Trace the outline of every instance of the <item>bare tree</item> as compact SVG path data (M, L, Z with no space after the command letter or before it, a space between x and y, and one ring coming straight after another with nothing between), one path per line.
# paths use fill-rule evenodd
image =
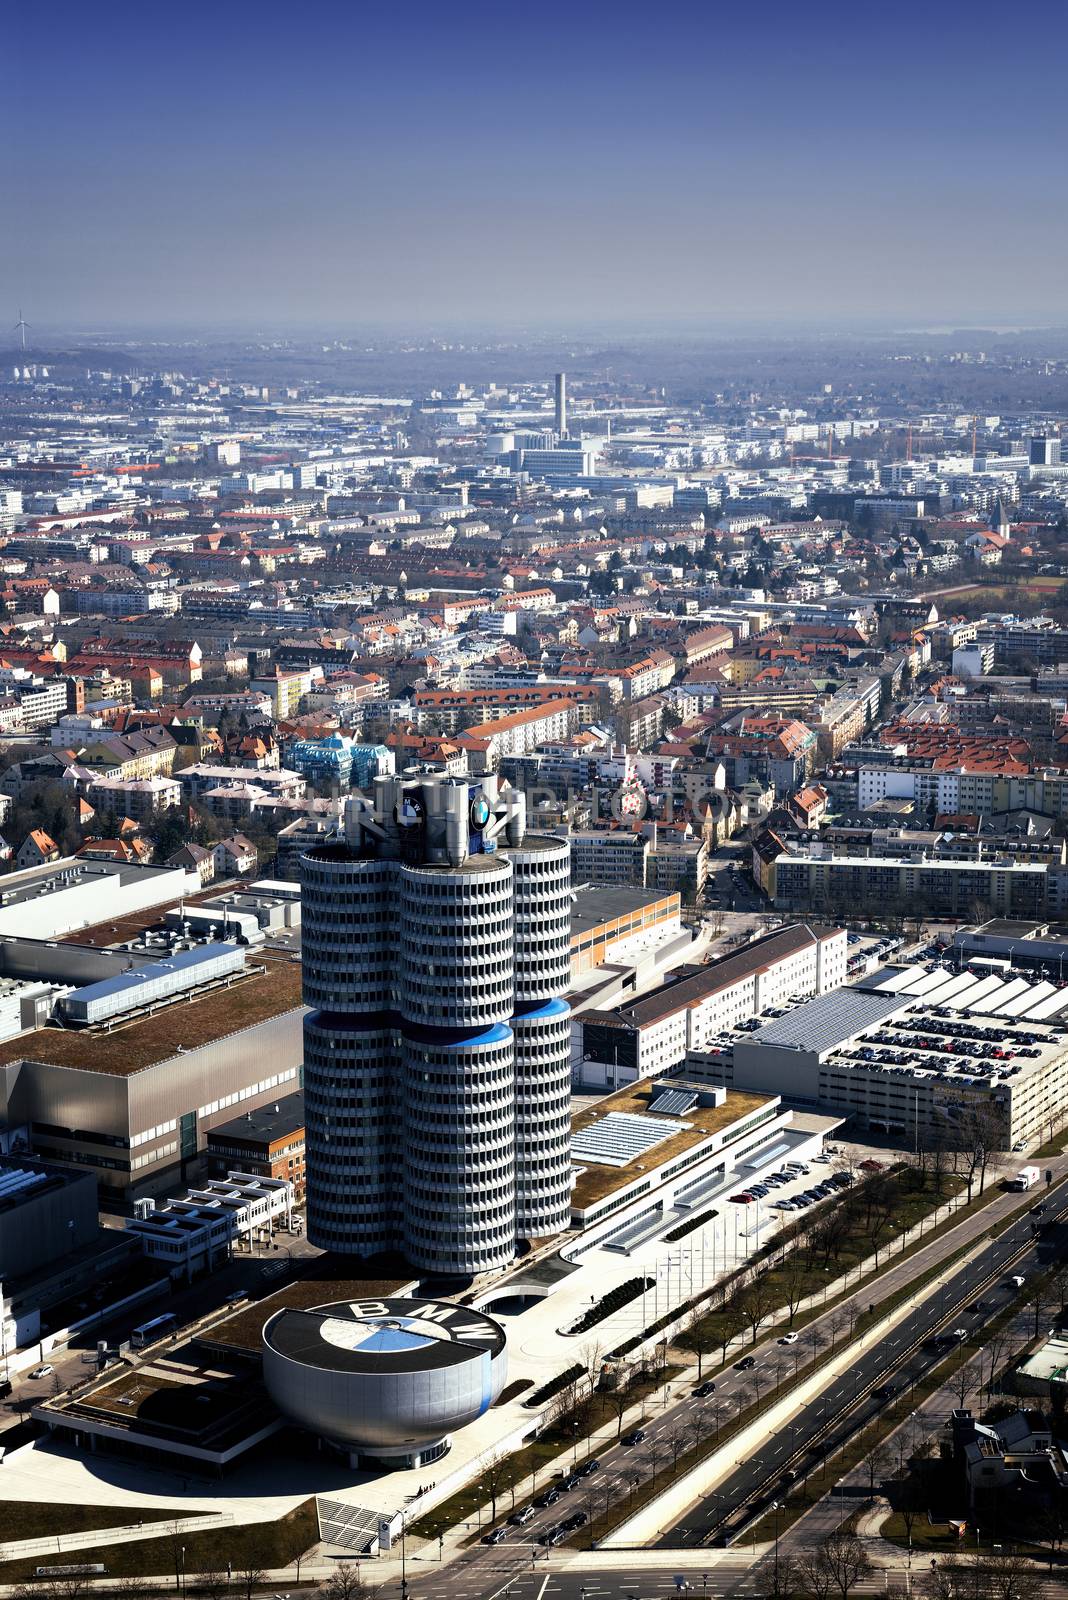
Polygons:
M666 1431L666 1440L672 1456L672 1468L676 1471L679 1456L688 1446L691 1434L689 1422L684 1417L672 1421Z
M883 1443L877 1440L865 1453L863 1460L869 1479L869 1495L874 1497L876 1485L887 1474L891 1471L893 1464L893 1452Z
M710 1323L706 1307L696 1307L689 1318L685 1331L679 1341L682 1347L696 1353L698 1364L698 1381L702 1379L704 1358L712 1354L719 1344L719 1340Z
M655 1480L658 1470L658 1463L663 1457L665 1450L665 1442L654 1433L647 1441L644 1455L650 1466L651 1479Z
M760 1326L774 1308L774 1293L766 1279L761 1275L757 1275L744 1289L738 1297L739 1309L749 1325L751 1342L755 1344Z
M632 1402L628 1386L610 1390L606 1397L608 1403L616 1417L617 1425L617 1440L621 1434L623 1417Z
M872 1569L872 1563L862 1542L856 1535L839 1529L835 1531L819 1544L816 1554L831 1578L831 1592L847 1600L851 1592L868 1576Z
M209 1600L222 1600L229 1588L229 1577L225 1570L221 1570L214 1567L206 1567L195 1573L192 1586L195 1592Z
M802 1584L798 1559L789 1550L776 1548L770 1566L770 1570L763 1593L767 1600L793 1600Z
M510 1457L505 1453L496 1451L485 1464L481 1473L480 1482L490 1496L491 1521L496 1522L498 1495L508 1487L510 1472Z
M848 1329L851 1331L851 1319L849 1314L844 1308L838 1307L831 1315L827 1324L830 1331L832 1352L836 1346L838 1337Z
M959 1407L963 1408L968 1394L971 1390L979 1385L981 1381L981 1370L978 1362L972 1361L967 1361L958 1368L953 1377L953 1386Z
M243 1591L246 1600L251 1600L255 1590L267 1582L267 1574L250 1560L246 1559L238 1564L234 1573L238 1588ZM356 1592L345 1595L331 1595L331 1600L356 1600Z
M721 1310L719 1320L720 1327L719 1340L722 1356L722 1361L726 1363L729 1347L734 1338L744 1329L746 1319L740 1306L733 1297Z
M329 1600L364 1600L368 1590L362 1579L358 1562L350 1560L339 1561L322 1587L321 1593Z
M597 1387L604 1359L604 1350L602 1344L598 1341L589 1341L582 1346L578 1353L578 1359L583 1368L584 1374L588 1388L588 1394L591 1398Z
M829 1600L834 1591L833 1577L828 1565L822 1558L822 1551L818 1548L806 1552L798 1561L798 1576L802 1592L813 1600Z

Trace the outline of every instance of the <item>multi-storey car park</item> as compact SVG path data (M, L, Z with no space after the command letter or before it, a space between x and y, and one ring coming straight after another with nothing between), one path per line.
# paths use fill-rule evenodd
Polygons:
M567 841L525 833L525 802L490 779L453 781L419 775L377 780L374 801L349 800L338 836L302 858L304 963L305 1047L309 1238L322 1247L359 1255L399 1248L413 1265L430 1272L476 1274L509 1264L521 1239L547 1236L566 1227L570 1216L570 1013L564 997L570 984L570 871Z
M959 971L935 964L884 968L863 982L801 1004L762 1027L690 1059L689 1070L743 1091L779 1093L790 1102L851 1114L859 1126L921 1146L969 1137L969 1125L982 1114L988 1149L1025 1148L1062 1120L1068 1092L1068 991L1045 979L1039 982L981 967Z

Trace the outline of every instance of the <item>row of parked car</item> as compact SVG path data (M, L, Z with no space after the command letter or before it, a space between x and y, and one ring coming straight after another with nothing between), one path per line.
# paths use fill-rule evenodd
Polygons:
M803 1162L791 1162L744 1190L729 1196L732 1202L744 1204L753 1203L768 1196L771 1191L810 1175L811 1168ZM802 1209L807 1205L829 1196L852 1183L852 1176L843 1172L828 1177L795 1196L771 1202L778 1210Z

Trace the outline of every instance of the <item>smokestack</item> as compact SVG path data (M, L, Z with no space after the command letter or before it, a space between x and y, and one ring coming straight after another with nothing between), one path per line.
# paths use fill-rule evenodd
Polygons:
M567 414L566 373L560 372L555 375L555 430L558 436L567 437Z

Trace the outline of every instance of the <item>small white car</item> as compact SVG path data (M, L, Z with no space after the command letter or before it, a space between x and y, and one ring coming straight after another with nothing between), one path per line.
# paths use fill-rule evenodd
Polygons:
M778 1341L780 1345L791 1345L797 1342L799 1338L799 1334L795 1331L791 1331L780 1337Z
M32 1380L38 1380L50 1376L54 1373L54 1366L46 1363L33 1368L27 1376Z

